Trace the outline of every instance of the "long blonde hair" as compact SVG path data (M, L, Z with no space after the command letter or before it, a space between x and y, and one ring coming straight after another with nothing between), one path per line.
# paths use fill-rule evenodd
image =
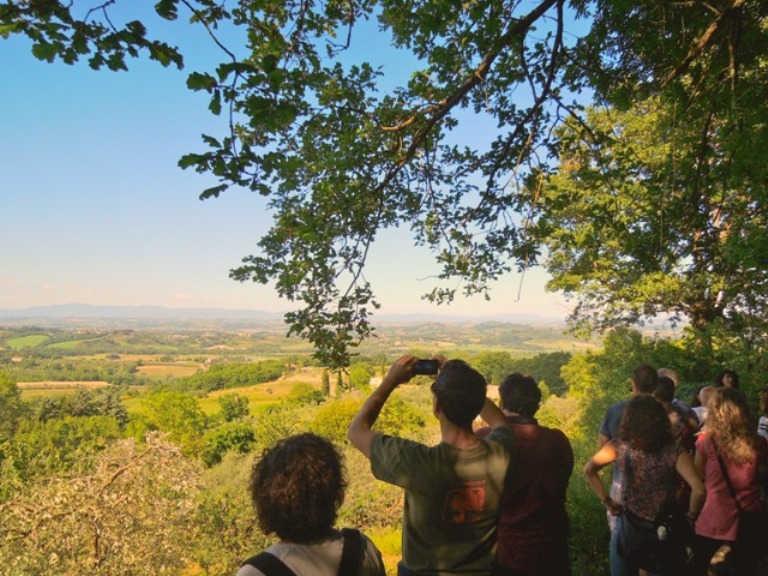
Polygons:
M735 463L743 463L755 459L757 455L757 436L752 427L748 410L743 397L738 390L731 388L717 388L712 395L707 405L708 409L706 424L707 432L715 442L719 453L726 459Z

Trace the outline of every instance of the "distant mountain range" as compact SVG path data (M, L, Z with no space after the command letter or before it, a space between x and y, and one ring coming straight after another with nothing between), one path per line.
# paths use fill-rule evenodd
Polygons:
M254 320L258 321L273 320L282 320L284 313L255 310L211 308L171 308L159 306L99 306L82 304L58 305L30 307L18 309L0 309L0 321L71 320L108 320L120 319L157 321L162 320ZM467 323L498 322L518 324L564 324L564 318L547 317L531 314L502 314L491 316L465 316L442 313L422 313L418 314L382 314L375 317L373 322L422 323L434 322L443 323Z

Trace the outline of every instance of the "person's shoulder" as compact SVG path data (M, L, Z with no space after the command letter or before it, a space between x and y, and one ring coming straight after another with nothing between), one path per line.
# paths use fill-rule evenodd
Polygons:
M509 440L514 441L515 435L513 431L509 427L505 426L497 426L489 429L484 438L489 441L507 441Z
M250 564L243 564L239 569L236 574L236 576L264 576L263 572L254 566Z
M619 422L629 400L621 400L608 407L603 418L600 428L600 433L606 436L610 439L614 436L617 430Z
M608 408L608 412L610 412L623 411L626 407L630 400L626 399L622 399L614 403Z
M702 430L696 437L696 443L695 443L697 451L708 452L712 450L713 448L712 442L707 442L708 434L706 430Z
M422 447L426 448L427 446L417 441L381 433L376 433L372 439L372 444L375 443L381 445L392 445L408 447Z
M380 551L373 541L365 534L360 532L362 537L364 554L363 564L361 574L363 576L385 576L386 572Z
M560 429L556 428L542 427L542 433L547 435L554 441L562 443L567 443L570 447L570 441L567 435Z
M606 410L604 420L608 420L614 418L625 410L628 400L624 399L613 403Z
M431 449L429 446L413 440L385 434L377 434L372 438L371 445L371 454L372 460L380 458L391 460L394 458L401 459L404 455L415 456L418 454L426 455Z

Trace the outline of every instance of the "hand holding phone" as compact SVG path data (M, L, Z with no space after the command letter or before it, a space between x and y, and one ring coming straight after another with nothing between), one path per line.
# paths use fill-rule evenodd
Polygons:
M412 374L417 375L434 375L438 373L439 368L439 364L437 360L431 359L419 359L411 366L411 370Z

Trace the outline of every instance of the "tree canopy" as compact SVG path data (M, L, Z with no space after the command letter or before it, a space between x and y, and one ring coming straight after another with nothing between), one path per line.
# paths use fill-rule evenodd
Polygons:
M753 252L764 245L765 169L758 161L765 146L768 28L762 0L714 0L710 2L535 0L529 2L425 0L240 1L228 4L205 0L160 0L154 7L160 17L173 21L185 10L193 24L205 26L222 52L222 62L215 71L193 71L188 78L189 89L210 93L210 111L228 117L228 133L203 136L207 149L184 156L179 165L215 175L221 183L202 192L201 198L216 197L234 185L268 197L274 223L258 242L258 251L230 273L235 280L274 283L279 295L302 306L285 316L291 331L313 341L322 359L334 365L349 365L349 349L373 332L370 315L379 306L364 273L367 255L379 231L398 226L410 227L415 243L432 249L442 271L426 299L443 304L460 295L489 295L489 284L505 274L547 261L556 276L550 286L580 299L576 320L607 312L603 325L667 311L689 314L697 322L709 322L729 308L743 310L764 297L765 258ZM72 63L87 56L93 68L125 69L125 60L144 52L164 65L184 63L178 50L150 37L139 19L120 22L109 17L119 0L11 2L0 5L0 34L26 33L38 58ZM365 61L356 50L376 24L408 76L403 83L394 82L380 61ZM666 283L664 299L636 288L671 270L673 283L687 283L700 301L667 309L676 297ZM660 140L624 141L615 134L649 112L648 127ZM625 116L610 125L583 109L589 101ZM717 302L727 291L718 282L737 273L739 298ZM578 143L610 159L605 165L594 155L574 167ZM231 46L219 32L226 25L242 30L243 45ZM710 276L708 266L733 259L732 248L748 256ZM615 259L610 277L589 252ZM618 233L588 235L607 220ZM656 158L635 158L636 146ZM551 178L558 161L567 174ZM628 292L620 278L626 274L634 288ZM472 130L484 132L480 140L466 136ZM599 208L615 198L610 211ZM661 240L649 244L646 232Z

